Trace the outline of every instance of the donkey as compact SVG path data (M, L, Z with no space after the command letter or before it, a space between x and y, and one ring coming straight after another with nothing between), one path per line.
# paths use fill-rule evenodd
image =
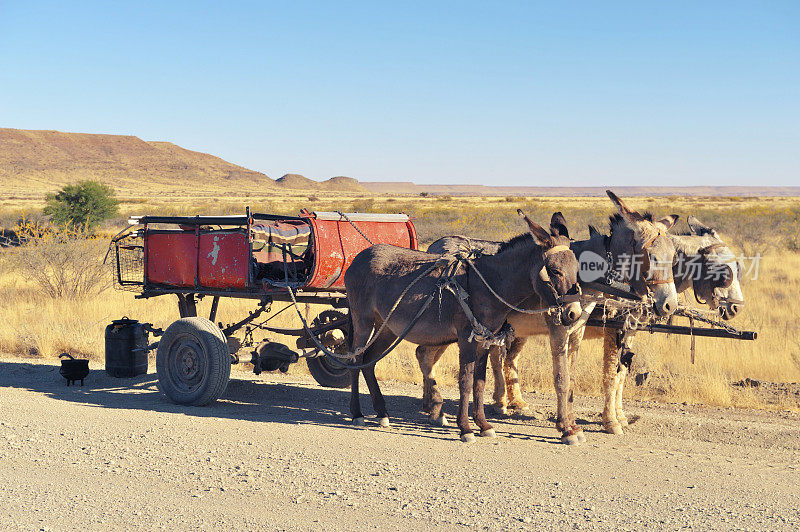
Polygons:
M571 242L571 249L580 258L582 269L588 261L607 260L610 256L613 263L607 266L622 276L622 257L634 257L637 253L648 252L649 271L630 272L626 275L639 288L654 292L654 311L661 316L668 315L677 308L677 297L669 268L674 259L675 247L666 233L679 218L675 214L656 221L631 209L611 191L606 191L620 213L610 219L611 236L605 236L591 229L589 240ZM516 331L516 337L509 347L502 363L502 349L492 348L491 357L495 380L494 407L505 415L509 407L520 412L529 409L521 395L516 364L516 359L529 336L548 333L546 326L539 317L512 311L507 319ZM582 317L555 342L551 333L551 347L557 403L556 427L561 431L567 426L578 435L577 442L585 439L575 420L572 408L573 395L571 379L558 379L558 375L568 376L584 334L583 326L594 308L594 303L584 307ZM436 415L435 405L440 398L435 381L435 365L444 352L444 348L419 348L416 353L423 375L423 408L430 412L433 420ZM493 253L497 246L495 242L468 239L456 236L443 238L430 245L428 252L446 252L468 243L485 253ZM610 395L616 382L605 370L603 385L606 396ZM610 363L616 352L603 353Z
M680 294L691 287L699 304L707 304L713 311L718 309L722 318L726 320L734 319L744 302L744 298L740 283L742 274L742 265L736 260L736 256L720 237L716 230L704 224L694 216L689 216L687 222L690 229L690 234L674 235L674 239L677 252L674 270L676 288Z
M675 286L678 293L683 293L691 287L698 302L719 311L722 318L727 320L733 319L743 304L743 293L740 285L741 267L732 251L722 240L715 230L703 224L694 215L686 219L690 229L690 234L669 235L673 241L676 249L673 271ZM612 424L606 428L604 415L604 428L615 434L623 434L622 428L629 423L622 406L622 397L625 379L630 368L634 355L631 349L635 333L631 332L623 334L597 328L587 328L586 338L604 338L604 352L618 353L613 389L606 400L612 402L614 406L605 405L613 411L619 427Z
M425 347L459 344L459 382L460 400L457 420L462 442L476 441L468 418L469 392L473 393L474 408L473 415L481 436L495 436L494 429L486 420L483 404L488 348L477 332L480 325L489 334L483 334L483 340L495 341L511 310L506 302L516 306L530 297L538 300L534 308L544 309L559 305L563 296L577 293L578 262L569 247L569 239L557 226L549 233L518 210L526 221L530 234L520 235L501 245L496 254L478 256L469 262L388 245L377 245L366 249L357 255L344 276L353 330L351 347L357 355L355 361L367 364L379 357L405 331L405 340ZM362 370L381 426L389 426L388 412L371 364ZM358 393L359 371L351 369L351 414L355 424L364 424ZM579 303L571 302L557 315L560 322L571 324L581 315ZM424 301L439 292L438 303L422 311ZM449 293L441 291L451 280L460 287ZM372 331L376 335L369 345Z

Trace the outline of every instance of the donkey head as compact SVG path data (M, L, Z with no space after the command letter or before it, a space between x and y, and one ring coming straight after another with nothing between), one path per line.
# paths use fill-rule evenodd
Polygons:
M527 224L536 244L542 248L542 262L534 264L531 273L531 279L534 289L544 303L550 306L555 306L560 304L562 296L568 295L580 295L580 290L577 280L579 264L574 254L570 248L570 240L564 217L559 211L552 215L549 232L528 218L522 211L517 210ZM564 309L561 315L561 324L570 325L576 322L583 312L578 302L570 302Z
M698 271L694 273L692 280L695 296L699 302L708 304L712 309L718 308L722 317L727 320L732 319L737 313L743 301L743 294L740 283L742 272L742 267L731 250L722 240L714 229L705 225L692 215L687 220L691 233L704 238L709 242L698 250L699 266Z
M618 209L619 217L612 219L611 230L610 251L614 260L613 267L619 271L637 294L642 295L652 293L655 300L654 311L660 316L671 315L677 308L677 294L674 283L672 268L676 250L674 243L666 232L677 222L678 215L670 215L655 222L650 215L644 215L630 208L611 191L607 191L608 196Z

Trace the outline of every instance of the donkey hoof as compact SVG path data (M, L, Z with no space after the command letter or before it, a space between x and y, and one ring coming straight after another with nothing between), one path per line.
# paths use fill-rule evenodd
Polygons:
M584 443L588 440L587 439L583 431L581 430L576 433L577 438L580 443Z
M563 434L561 437L561 442L571 446L576 446L581 444L578 434Z
M608 424L604 424L604 431L610 434L619 435L623 435L624 433L622 427L619 423L610 423Z
M436 418L431 418L431 423L436 426L445 427L449 426L449 422L444 414L443 413L440 417Z
M462 442L467 443L474 443L476 440L476 438L472 432L468 433L462 434L460 438Z
M508 415L507 411L507 407L506 405L502 403L496 402L491 405L491 410L497 415L503 416L507 416Z
M358 426L363 426L365 425L365 421L364 417L358 417L353 419L353 425Z
M496 437L496 433L494 429L490 428L480 432L480 436L483 437L494 438Z
M530 412L530 405L525 402L517 402L509 404L509 407L516 413L521 414L525 414Z
M379 425L384 428L388 428L390 425L389 418L387 417L383 417L379 418Z
M629 424L628 418L625 416L619 416L618 414L618 421L622 427L627 427Z

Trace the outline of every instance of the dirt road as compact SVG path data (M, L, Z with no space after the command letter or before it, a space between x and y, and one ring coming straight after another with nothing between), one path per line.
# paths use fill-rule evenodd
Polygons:
M25 530L108 529L277 529L290 530L425 529L434 526L450 529L659 529L798 529L800 522L800 420L787 414L632 403L628 413L640 416L623 438L600 433L596 402L580 400L578 410L589 440L574 449L560 444L551 422L535 418L496 420L497 438L466 445L459 442L456 428L429 427L418 410L421 390L418 386L383 383L394 426L384 430L373 421L364 428L351 427L346 418L347 391L320 388L308 379L271 374L257 378L237 370L222 401L208 408L173 406L156 392L154 376L114 380L94 370L83 388L66 386L54 365L29 360L3 359L0 363L0 528ZM530 396L530 401L547 417L553 409L550 396ZM448 390L446 409L455 412L455 390Z

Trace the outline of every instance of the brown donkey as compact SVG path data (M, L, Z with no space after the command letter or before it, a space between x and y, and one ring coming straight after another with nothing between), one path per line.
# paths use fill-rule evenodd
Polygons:
M405 339L421 346L440 346L459 343L459 382L460 400L457 421L463 442L475 441L468 417L469 396L472 391L474 403L473 416L482 436L494 436L494 430L485 417L483 401L487 363L488 346L497 341L511 308L530 298L538 302L533 308L543 309L559 306L563 296L577 293L578 262L569 247L569 237L558 230L547 231L523 215L531 234L521 235L502 245L496 254L480 256L468 261L385 245L372 246L358 254L344 276L353 327L352 348L358 362L368 364L379 357L405 332ZM388 413L372 365L362 369L381 426L388 426ZM355 424L364 424L358 394L359 370L352 370L350 410ZM580 316L580 304L573 302L551 316L550 320L572 323ZM433 294L438 294L437 303L422 310Z

